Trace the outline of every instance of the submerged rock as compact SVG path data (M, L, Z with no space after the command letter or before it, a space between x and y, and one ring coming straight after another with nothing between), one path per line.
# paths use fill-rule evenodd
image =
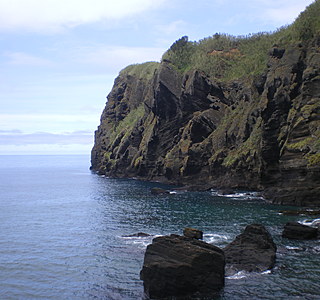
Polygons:
M200 230L192 228L185 228L183 231L183 235L186 237L197 239L203 239L203 232Z
M318 229L305 225L301 224L297 222L288 222L284 227L283 234L282 232L282 237L290 239L304 240L309 239L313 239L317 238L318 234Z
M146 296L155 299L174 297L186 297L195 296L199 298L204 297L214 297L224 285L224 274L225 260L223 251L217 247L198 240L176 235L172 235L155 238L152 243L148 246L145 254L143 267L140 274L140 278L144 281L144 289Z
M257 224L253 224L247 226L242 234L238 235L234 241L224 248L228 275L232 275L239 271L246 271L250 272L254 271L261 272L270 269L274 266L276 257L276 246L270 234L263 225Z
M152 188L151 189L151 194L156 195L166 194L170 194L170 192L164 189L156 187Z
M142 232L137 232L139 233L135 233L130 235L125 235L122 237L148 237L152 235Z

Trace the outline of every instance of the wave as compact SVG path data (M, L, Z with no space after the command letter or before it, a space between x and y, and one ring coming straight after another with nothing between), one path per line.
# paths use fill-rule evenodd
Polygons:
M305 248L292 246L286 246L284 247L288 250L301 251L305 250Z
M227 243L230 239L231 238L227 235L222 234L206 233L205 233L203 236L203 240L208 243L211 244L223 244Z
M320 228L320 220L319 218L317 219L312 220L308 219L300 221L298 222L301 224L317 228Z
M130 244L135 245L141 248L145 248L150 244L151 244L153 239L157 237L159 237L162 235L151 235L147 236L122 236L118 237L124 240L126 244Z
M227 192L216 190L211 190L211 194L214 196L230 198L241 200L264 200L264 197L258 192L249 192L245 191L239 192Z
M272 273L272 271L270 270L265 270L267 271L259 272L254 272L240 271L234 274L235 275L226 276L226 279L235 280L237 280L250 277L255 277L261 275L267 275Z

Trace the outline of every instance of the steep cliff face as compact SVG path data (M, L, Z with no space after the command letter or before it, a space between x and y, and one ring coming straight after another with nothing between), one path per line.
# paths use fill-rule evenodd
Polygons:
M134 177L186 185L199 189L228 187L235 188L246 188L263 190L268 198L276 203L302 205L320 205L320 47L320 39L316 39L310 44L271 49L267 71L263 74L254 78L223 83L211 80L202 72L194 70L184 73L178 72L170 62L164 61L152 68L152 76L143 76L131 72L121 72L115 83L101 117L101 123L95 134L95 143L92 153L92 169L102 174L117 177Z

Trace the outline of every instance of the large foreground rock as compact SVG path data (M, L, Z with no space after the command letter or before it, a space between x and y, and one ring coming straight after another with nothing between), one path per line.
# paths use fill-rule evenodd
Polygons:
M250 272L254 271L261 272L270 269L274 266L276 257L276 247L270 234L263 225L257 224L253 224L247 226L242 234L238 235L234 241L224 248L227 266L228 275L231 275L236 272L242 270Z
M190 296L205 297L210 297L215 296L224 285L224 274L225 260L223 251L217 247L198 240L176 235L172 235L155 238L147 248L145 255L143 267L140 274L141 279L144 281L144 288L146 296L155 299L173 297L181 297L185 298Z
M290 239L304 240L309 239L313 239L317 238L318 234L318 229L298 223L299 222L288 222L285 226L282 235L282 237Z

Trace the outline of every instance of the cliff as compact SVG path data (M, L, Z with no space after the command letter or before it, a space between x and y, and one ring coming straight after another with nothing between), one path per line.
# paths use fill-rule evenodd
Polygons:
M163 59L161 63L148 63L128 67L121 72L115 82L101 117L101 123L95 134L95 142L92 152L92 169L102 174L114 177L134 177L146 180L159 180L163 182L186 185L196 189L223 188L239 188L261 190L269 200L275 203L309 206L320 206L320 36L316 34L304 40L271 47L266 54L266 63L263 69L256 74L225 80L193 66L184 69L169 59ZM226 51L216 50L205 53L207 56L230 57L236 61L245 57L239 49Z

